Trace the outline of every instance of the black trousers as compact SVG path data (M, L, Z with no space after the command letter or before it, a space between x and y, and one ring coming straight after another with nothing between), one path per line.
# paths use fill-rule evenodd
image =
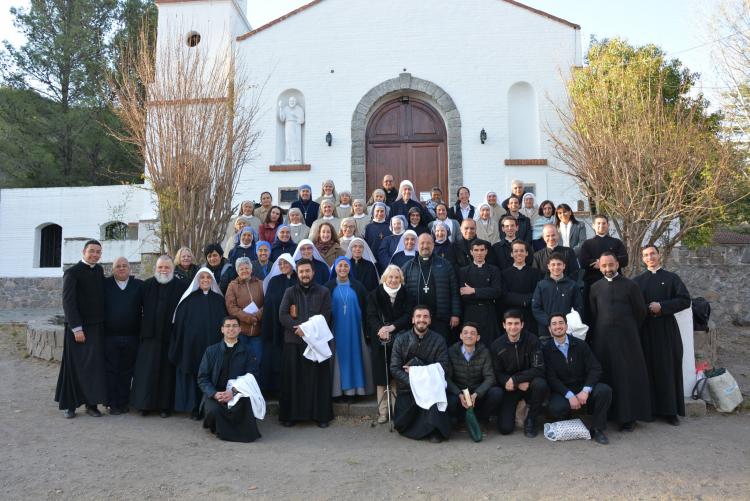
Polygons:
M597 383L592 389L592 391L587 401L586 407L588 414L593 416L592 423L592 428L600 430L605 430L607 426L607 415L612 399L612 390L610 386L604 383ZM549 412L555 419L564 419L569 417L571 413L569 401L562 395L555 393L550 396L548 407Z
M527 419L531 419L536 420L540 412L543 403L549 393L549 389L546 381L542 378L537 377L532 380L526 391L521 391L517 388L512 391L508 391L501 387L502 396L497 419L497 424L499 432L504 435L512 433L515 427L515 417L517 405L520 400L524 399L529 407Z
M498 415L499 410L503 395L502 389L496 386L492 386L483 397L478 397L475 406L475 414L477 418L484 419ZM464 420L466 410L461 404L458 394L447 393L448 408L448 412L455 421L460 422Z
M138 336L104 336L105 369L108 395L108 406L119 409L127 407L130 400L131 385L138 348Z

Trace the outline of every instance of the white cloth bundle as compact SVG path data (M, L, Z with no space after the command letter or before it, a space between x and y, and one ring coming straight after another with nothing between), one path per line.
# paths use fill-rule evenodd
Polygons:
M447 407L447 396L445 391L447 384L442 366L438 363L434 363L426 366L414 366L409 368L409 381L411 390L416 404L421 408L427 410L436 404L439 411L444 412Z
M232 408L242 397L250 398L252 408L255 418L263 420L266 412L266 404L263 396L254 376L250 372L235 379L228 381L226 389L235 388L238 392L228 403L228 408Z
M303 340L308 345L303 354L305 358L315 362L322 362L332 357L332 352L327 342L334 338L325 319L322 315L315 315L299 326L304 333Z
M572 336L585 341L586 337L589 327L583 323L580 315L575 309L571 309L571 312L566 315L566 321L568 325L568 334L571 334Z
M564 441L581 439L590 440L591 438L590 432L584 423L579 418L544 424L544 437L551 441Z

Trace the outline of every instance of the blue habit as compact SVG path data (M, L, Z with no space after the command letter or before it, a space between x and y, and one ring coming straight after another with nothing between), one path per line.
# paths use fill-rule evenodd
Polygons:
M336 356L340 373L341 390L345 393L353 394L352 390L359 394L363 393L366 385L365 378L365 371L362 354L362 314L357 295L349 283L340 283L333 289L332 302L334 335L336 350Z

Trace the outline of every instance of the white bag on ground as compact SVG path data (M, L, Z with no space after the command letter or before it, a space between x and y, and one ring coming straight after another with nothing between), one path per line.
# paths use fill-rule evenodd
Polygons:
M590 432L584 423L579 418L544 424L544 437L551 441L564 441L582 439L588 440L591 439Z
M726 413L731 412L743 401L743 396L735 379L726 368L722 374L708 378L707 384L710 396L717 411Z
M566 315L566 319L568 326L568 333L574 337L585 341L586 337L589 327L583 323L580 315L575 309L571 309L571 312Z

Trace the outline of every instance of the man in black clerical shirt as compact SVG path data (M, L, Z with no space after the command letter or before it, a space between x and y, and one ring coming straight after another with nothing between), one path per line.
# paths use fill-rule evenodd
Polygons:
M138 346L142 313L143 281L131 276L128 260L124 257L118 257L113 262L113 275L105 279L104 290L105 307L104 340L104 348L107 379L109 413L115 415L129 412L128 405L130 401L131 385Z
M464 320L477 324L482 335L482 342L489 348L494 340L500 335L499 323L496 316L496 302L502 296L501 271L495 266L486 262L490 247L489 242L476 238L471 244L471 252L473 259L473 263L458 270L458 279L459 291L464 308L463 312Z
M433 256L434 243L431 234L425 233L418 237L418 251L419 255L405 264L402 269L404 274L407 297L407 305L410 309L419 304L427 306L431 313L431 328L441 334L448 341L451 337L451 330L459 325L461 313L460 297L455 272L450 263L438 256Z
M564 274L575 281L578 281L579 264L574 250L568 247L565 247L559 244L559 234L556 226L552 224L546 224L543 228L542 237L546 245L543 249L538 250L534 255L533 262L533 266L545 274L548 268L547 265L550 258L555 253L561 255L565 262L565 269Z
M88 240L84 246L81 261L64 272L63 279L63 308L65 317L63 355L55 395L55 399L66 418L75 418L75 409L81 405L86 405L86 413L93 417L101 417L97 404L106 403L107 397L103 339L105 314L104 301L104 276L102 267L97 264L101 257L102 249L101 244L95 240Z

